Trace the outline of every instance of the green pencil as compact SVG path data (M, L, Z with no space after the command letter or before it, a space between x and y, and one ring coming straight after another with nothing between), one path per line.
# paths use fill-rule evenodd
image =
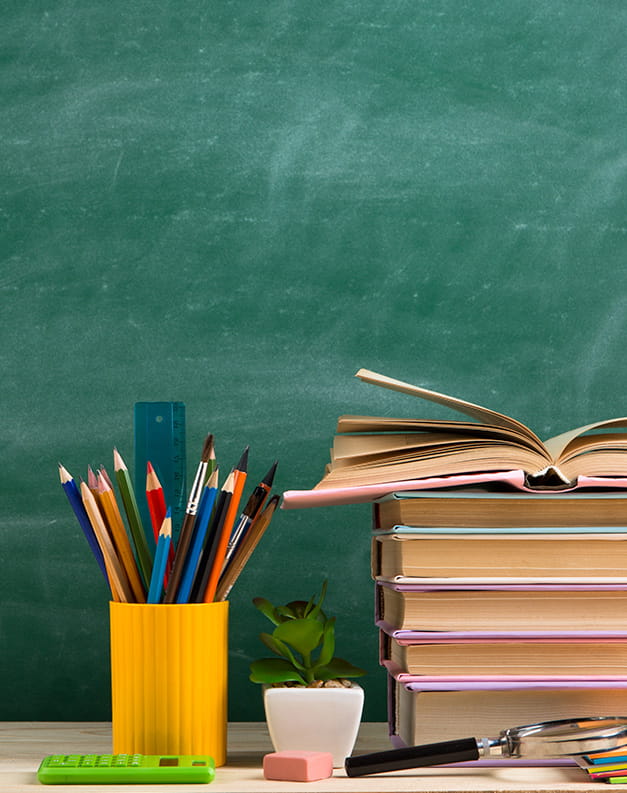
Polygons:
M138 562L146 588L150 586L153 562L146 538L128 469L117 449L114 449L114 468L116 480L118 484L138 558Z

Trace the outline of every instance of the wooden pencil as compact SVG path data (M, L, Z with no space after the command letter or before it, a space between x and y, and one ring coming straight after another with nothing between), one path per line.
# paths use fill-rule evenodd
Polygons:
M270 492L278 463L276 460L258 485L253 490L232 532L228 542L225 559L224 566L227 564L252 523L260 512L266 499Z
M115 493L101 469L98 476L99 505L109 531L120 562L124 568L136 602L141 603L146 603L146 591L142 582L140 575L118 504L116 500Z
M86 483L82 481L80 490L84 505L103 554L113 598L115 600L125 602L134 602L133 594L127 577L118 559L106 526L98 507L95 497Z
M159 532L150 586L148 594L147 602L151 604L156 604L160 603L164 577L168 556L168 552L171 545L172 524L170 511L168 508Z
M128 469L118 450L114 448L114 470L134 544L140 569L145 587L149 586L152 568L152 557L148 546Z
M175 603L191 540L198 507L200 500L213 445L213 435L209 434L205 439L194 481L190 493L175 552L174 559L164 599L164 603Z
M234 475L232 471L225 481L218 495L210 526L207 531L207 538L197 568L192 588L189 602L203 602L204 593L206 589L217 547L217 544L232 496Z
M108 576L102 552L89 518L85 509L80 492L75 480L66 468L59 462L59 470L60 480L65 493L86 539L103 575L108 584Z
M274 494L268 501L262 512L256 517L242 541L235 551L220 578L215 598L216 601L226 600L233 586L258 544L267 528L278 505L280 497Z
M155 545L158 541L160 530L167 512L167 508L164 491L155 469L149 460L147 464L146 489L145 493L151 521L155 543ZM169 544L168 557L164 575L164 582L166 586L168 581L174 557L174 550L171 541Z
M193 584L205 542L217 495L218 486L219 468L215 467L211 474L203 491L185 566L179 587L176 602L180 604L190 602Z
M213 602L215 597L220 575L224 565L228 543L235 520L247 476L248 446L233 471L233 493L224 521L223 525L215 544L215 552L206 588L203 597L205 603Z
M151 462L149 460L147 464L146 487L146 496L155 542L157 542L162 524L166 514L167 508L163 488L156 472Z

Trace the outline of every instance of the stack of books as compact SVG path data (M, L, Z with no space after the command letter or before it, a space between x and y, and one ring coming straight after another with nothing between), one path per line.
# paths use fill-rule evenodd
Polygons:
M627 494L600 492L515 494L470 488L465 489L409 492L388 496L373 506L372 573L376 583L376 623L380 632L380 657L389 674L389 710L391 734L398 743L413 744L470 734L491 735L510 727L542 721L585 716L627 714L627 529L620 524L627 513Z
M380 660L387 670L390 731L394 744L413 744L478 735L498 735L502 729L556 719L627 714L627 451L626 418L594 423L544 441L515 419L468 402L362 370L356 374L364 381L429 400L470 416L471 421L355 416L341 416L329 463L321 481L311 490L284 492L284 508L373 501L372 566L376 597L375 622L380 634Z

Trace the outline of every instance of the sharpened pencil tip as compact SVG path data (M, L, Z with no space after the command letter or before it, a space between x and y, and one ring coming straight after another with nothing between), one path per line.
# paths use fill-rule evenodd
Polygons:
M278 460L275 460L265 477L263 478L262 483L269 487L272 485L278 464Z
M235 468L240 471L247 471L248 460L249 450L249 446L246 446L242 455Z

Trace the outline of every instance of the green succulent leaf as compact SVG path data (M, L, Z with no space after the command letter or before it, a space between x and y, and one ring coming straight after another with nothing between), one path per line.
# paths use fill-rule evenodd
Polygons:
M343 659L335 657L325 666L320 668L316 668L315 673L316 678L322 680L329 680L339 678L349 678L362 676L366 674L365 670L355 666L349 662Z
M335 624L336 618L334 617L326 621L323 630L322 646L317 663L316 668L326 666L332 660L335 649Z
M295 618L302 618L306 616L307 602L302 600L296 600L288 603L287 606L292 612Z
M262 633L260 637L264 644L273 652L289 661L294 666L298 669L303 670L304 668L302 664L298 661L289 646L273 635Z
M282 623L275 628L273 635L275 638L287 643L303 656L309 655L319 644L322 638L323 628L321 623L310 619L296 619L294 620Z
M277 618L276 609L270 601L262 597L256 597L252 600L255 607L275 625L279 625L279 619Z
M253 683L265 683L267 684L285 682L297 682L304 685L307 683L294 667L287 660L276 658L267 658L254 661L250 666L251 672L249 678Z
M315 618L317 619L322 612L322 605L324 601L326 594L328 585L328 581L325 579L323 583L319 599L317 603L314 607L309 615L308 614L309 618Z

